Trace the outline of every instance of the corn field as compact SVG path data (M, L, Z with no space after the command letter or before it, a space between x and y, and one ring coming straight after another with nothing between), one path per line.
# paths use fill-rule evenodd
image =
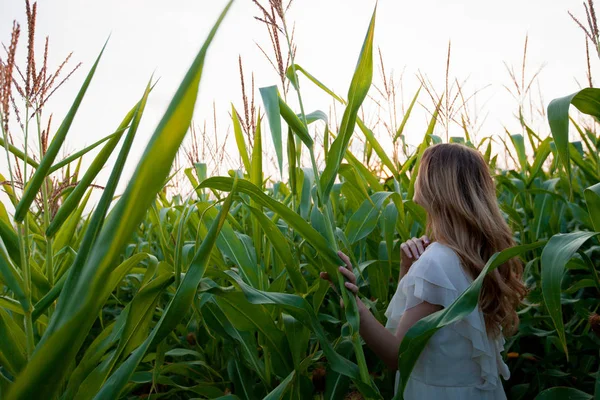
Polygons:
M344 287L337 250L347 253L357 268L361 299L380 321L398 283L401 242L426 233L426 212L411 200L422 152L443 139L435 134L443 99L437 100L428 126L423 126L421 143L412 153L405 150L403 130L420 93L416 93L392 140L405 151L403 158L388 153L360 115L361 106L373 84L375 11L362 42L354 44L359 58L346 97L336 94L294 60L294 51L278 85L260 88L261 110L254 122L247 125L233 107L231 112L233 131L243 167L223 176L207 176L206 164L196 163L183 171L194 192L189 196L173 195L165 188L173 177L173 164L190 127L204 64L216 31L229 29L223 22L231 5L230 1L212 28L166 110L122 194L116 191L155 81L152 77L140 91L113 134L63 160L59 157L79 108L85 106L85 97L106 48L101 50L58 128L51 135L41 122L41 111L52 86L44 71L26 69L23 85L15 89L14 49L19 34L17 26L0 69L2 136L0 140L8 163L0 178L6 201L0 204L0 399L116 399L120 398L217 399L388 399L394 397L394 376L360 340L357 303ZM514 257L522 258L529 293L519 311L519 332L507 339L505 355L513 377L504 386L510 399L599 399L600 297L600 140L594 119L583 125L570 117L570 111L600 118L600 89L587 88L549 103L546 111L552 135L542 138L521 119L525 134L511 134L503 145L513 163L501 169L491 137L475 141L465 126L465 137L446 139L479 149L493 171L500 206L515 235L518 245L492 257L479 277L453 305L418 322L403 339L397 363L402 376L407 378L428 339L437 331L474 311L485 274ZM326 114L303 103L301 86L316 85L344 110L340 125L334 129ZM20 148L12 138L8 123L17 90L27 100L20 118L26 145ZM264 16L278 23L279 41L292 45L282 2L272 1ZM265 176L263 142L273 141L279 177ZM362 137L370 157L379 161L376 169L349 148L353 137ZM286 84L301 106L295 110L281 97ZM102 189L99 201L91 210L88 201L99 185ZM334 288L318 277L323 270L335 279ZM103 167L111 171L106 182L96 182ZM325 168L317 167L316 150L322 152ZM39 146L38 157L31 153L30 146ZM590 38L599 39L592 23ZM82 169L82 159L91 160L88 168ZM36 11L27 4L28 17Z

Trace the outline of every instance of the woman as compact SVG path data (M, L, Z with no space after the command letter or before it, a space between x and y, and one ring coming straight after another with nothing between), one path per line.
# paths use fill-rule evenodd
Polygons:
M400 282L385 314L388 319L386 326L380 324L361 301L357 298L360 315L360 333L367 344L393 371L397 369L399 346L406 332L419 320L452 304L479 274L492 255L514 245L511 231L502 216L497 203L495 186L486 163L480 153L463 145L453 144L440 144L428 148L423 154L415 187L414 201L424 208L428 215L428 230L435 242L431 242L427 236L412 239L401 245ZM441 329L431 338L418 360L408 381L404 394L406 399L506 399L500 376L509 379L509 371L501 356L504 344L504 335L514 332L518 324L516 308L527 291L521 281L522 266L517 259L513 259L488 275L484 280L478 308L462 320ZM348 280L344 286L355 294L359 292L350 261L346 255L339 253L346 265L339 270ZM324 280L331 278L325 273L321 273ZM397 372L396 391L398 387L399 376Z

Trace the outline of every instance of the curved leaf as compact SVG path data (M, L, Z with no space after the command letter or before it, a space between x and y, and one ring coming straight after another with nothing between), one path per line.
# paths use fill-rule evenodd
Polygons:
M268 239L279 256L282 260L290 278L290 280L297 292L304 294L308 292L308 287L306 281L301 273L298 259L294 257L291 249L286 240L285 236L281 232L274 222L267 217L259 210L253 207L248 207L261 226Z
M561 284L566 264L574 255L581 246L589 239L600 234L597 232L574 232L572 233L555 235L549 240L542 253L541 260L541 286L545 304L556 329L560 342L568 359L568 351L562 314L561 295Z
M593 396L574 388L564 387L555 387L543 391L535 397L535 400L591 400Z
M65 140L74 118L83 99L94 75L99 62L108 42L106 42L92 67L89 72L72 105L60 126L56 132L49 146L33 176L26 186L22 197L15 209L14 219L18 222L22 222L44 181L57 155Z
M332 144L327 157L326 166L321 178L320 183L324 199L321 201L327 201L336 178L341 163L344 157L354 130L358 111L362 103L366 97L371 85L373 72L373 56L372 54L376 11L374 11L365 39L348 93L348 102L342 118L339 134Z
M584 194L587 205L589 216L592 223L593 227L596 232L600 232L600 183L598 183L585 189Z
M280 173L282 173L283 157L282 133L280 111L280 101L277 86L270 86L259 89L268 119L276 154Z
M587 88L562 98L554 99L548 106L548 119L553 137L557 148L560 160L566 171L570 186L572 181L571 172L569 142L569 110L571 103L583 113L600 118L600 89L592 88Z

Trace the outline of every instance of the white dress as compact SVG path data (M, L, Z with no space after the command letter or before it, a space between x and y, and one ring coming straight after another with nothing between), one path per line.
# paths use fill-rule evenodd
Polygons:
M504 346L504 339L501 334L496 338L488 337L482 311L478 308L465 318L441 329L432 336L419 358L409 378L404 395L405 399L464 400L480 399L489 400L507 399L499 375L508 380L510 374L507 365L503 362L501 354ZM394 333L404 311L424 301L445 307L449 307L472 282L463 269L459 258L451 248L436 242L429 246L419 260L415 262L400 282L385 314L388 319L386 327ZM399 373L396 374L396 390L398 389Z

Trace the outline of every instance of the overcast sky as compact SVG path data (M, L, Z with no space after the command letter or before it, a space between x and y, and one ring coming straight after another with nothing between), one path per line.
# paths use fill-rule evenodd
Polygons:
M525 36L529 33L528 77L545 64L539 83L545 104L555 97L567 95L579 89L575 80L585 83L585 51L583 34L569 18L567 9L582 17L583 7L578 0L429 0L413 1L379 0L375 44L382 49L386 70L404 71L403 83L407 102L419 85L416 75L419 70L433 81L438 91L443 91L448 41L452 40L451 78L462 80L468 77L467 93L490 85L478 95L478 106L483 106L482 114L490 113L481 135L502 134L504 125L512 131L519 129L513 116L516 104L502 85L512 85L503 62L520 69ZM55 66L72 50L74 61L83 61L83 66L53 99L46 113L53 112L55 121L61 120L109 33L111 38L99 68L69 134L68 149L76 150L114 131L124 115L141 95L147 81L153 72L160 80L149 101L128 171L132 168L210 28L225 4L226 0L109 0L99 1L56 0L39 2L37 31L39 48L43 43L43 36L50 35L50 64ZM288 15L289 23L296 25L297 62L345 98L375 0L295 0ZM212 101L216 103L219 134L224 134L229 126L228 113L231 101L241 110L238 56L242 56L247 77L255 73L257 100L259 87L278 83L278 77L255 43L271 49L264 25L252 18L260 13L250 0L236 0L208 53L195 118L197 124L212 116ZM20 0L0 0L0 38L7 43L13 18L25 26L24 2ZM328 96L304 83L303 91L307 111L319 109L329 112L331 102ZM419 142L426 128L427 113L420 107L408 127L409 141ZM419 100L430 108L431 102L423 92ZM536 129L548 131L543 122L537 121ZM25 36L22 36L21 56L25 51ZM382 82L376 72L374 82Z

